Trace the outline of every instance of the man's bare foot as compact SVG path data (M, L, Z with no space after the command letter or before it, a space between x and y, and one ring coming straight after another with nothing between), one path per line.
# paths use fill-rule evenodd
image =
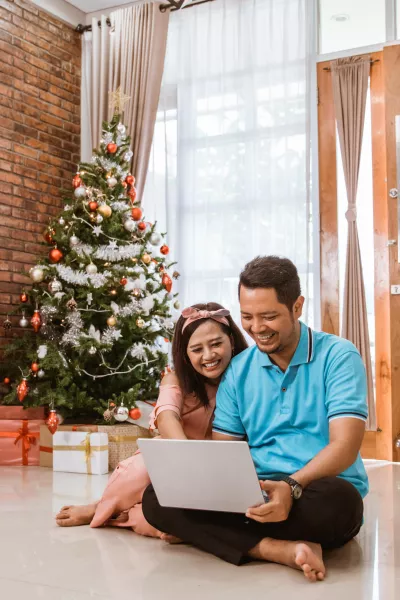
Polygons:
M322 556L322 547L318 544L309 542L276 540L271 538L264 538L258 545L249 552L249 556L258 560L263 560L283 564L295 569L302 570L307 580L314 582L323 580L326 572Z
M66 506L62 507L60 511L56 516L56 521L59 526L64 527L71 527L90 524L96 511L97 503L87 505L79 506Z
M312 582L324 580L326 570L323 561L321 544L306 542L296 542L294 550L294 562L297 568L301 569L308 580Z
M169 544L180 544L184 542L179 538L169 534L163 533L160 537L160 539L168 543Z

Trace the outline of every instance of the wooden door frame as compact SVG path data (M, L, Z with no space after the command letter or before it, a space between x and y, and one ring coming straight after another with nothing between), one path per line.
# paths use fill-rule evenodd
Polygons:
M390 266L388 242L389 237L387 137L388 127L386 108L386 91L384 51L370 53L372 62L370 81L370 91L372 130L372 148L374 231L374 254L376 369L376 403L378 430L366 432L362 448L362 457L390 460L397 460L393 442L392 398L391 365L391 354ZM321 317L323 331L339 335L339 276L338 221L336 150L336 125L333 100L332 80L329 61L317 64L318 100L318 115L320 226L321 296Z

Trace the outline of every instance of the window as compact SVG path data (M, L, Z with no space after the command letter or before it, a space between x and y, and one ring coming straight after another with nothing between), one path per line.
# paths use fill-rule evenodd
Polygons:
M386 42L386 18L385 14L386 0L320 0L320 54L328 53ZM387 15L388 19L393 17Z

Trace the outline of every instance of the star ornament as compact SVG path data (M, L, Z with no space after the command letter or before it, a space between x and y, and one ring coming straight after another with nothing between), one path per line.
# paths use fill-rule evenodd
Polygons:
M123 93L120 86L115 92L109 92L109 105L111 109L113 109L115 113L121 114L124 110L125 106L131 98Z

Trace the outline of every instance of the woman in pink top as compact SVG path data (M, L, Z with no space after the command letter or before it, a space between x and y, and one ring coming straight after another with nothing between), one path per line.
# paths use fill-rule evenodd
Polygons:
M157 429L163 439L210 439L218 384L231 359L247 347L244 337L232 319L228 310L215 303L195 305L183 311L176 325L172 348L175 372L165 376L161 383L158 400L150 419L150 429ZM107 526L130 527L138 534L156 537L169 538L151 526L143 516L141 502L144 491L150 482L141 453L137 452L131 457L121 462L112 475L100 501L86 506L64 506L55 518L59 526L72 526L90 524L91 527Z

